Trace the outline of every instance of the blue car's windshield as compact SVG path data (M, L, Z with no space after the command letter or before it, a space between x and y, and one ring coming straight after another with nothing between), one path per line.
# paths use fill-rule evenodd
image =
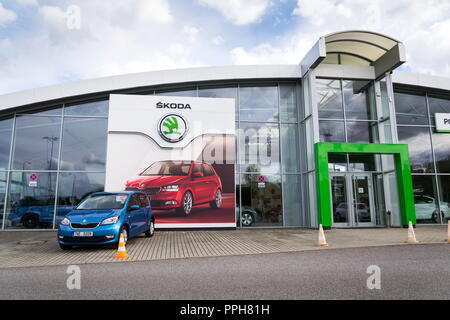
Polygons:
M76 210L101 210L122 209L125 203L128 196L125 194L101 194L99 195L92 195L84 200L77 206Z
M178 176L187 176L189 173L191 162L181 161L161 161L154 163L144 171L141 175L157 175Z

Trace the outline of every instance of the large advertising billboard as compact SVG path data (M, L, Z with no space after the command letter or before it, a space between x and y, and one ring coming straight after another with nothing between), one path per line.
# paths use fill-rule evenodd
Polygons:
M105 191L136 190L143 191L149 195L156 219L155 223L158 228L236 227L235 200L235 103L233 99L159 96L111 95L110 100Z

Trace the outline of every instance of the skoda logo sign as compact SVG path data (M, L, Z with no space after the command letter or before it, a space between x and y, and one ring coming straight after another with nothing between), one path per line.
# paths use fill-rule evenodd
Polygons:
M164 140L168 142L175 143L181 141L185 136L188 130L187 123L183 117L177 114L170 114L163 117L160 121L158 125L158 131L160 135Z

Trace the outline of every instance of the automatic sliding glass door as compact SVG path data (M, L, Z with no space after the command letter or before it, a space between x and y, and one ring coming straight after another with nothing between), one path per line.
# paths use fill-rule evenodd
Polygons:
M371 227L376 225L373 194L372 176L369 174L340 173L331 175L331 192L333 211L333 226L338 227Z

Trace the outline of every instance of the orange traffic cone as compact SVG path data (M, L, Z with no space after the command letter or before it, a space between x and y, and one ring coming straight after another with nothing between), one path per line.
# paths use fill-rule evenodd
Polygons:
M128 256L127 252L126 254L125 243L124 238L122 233L121 232L119 243L118 250L115 256L117 258L127 258Z
M407 243L411 244L415 244L419 242L416 239L414 229L411 221L409 221L408 234L408 236Z
M447 242L450 243L450 220L448 220L448 231L447 238Z
M317 246L326 247L328 246L323 229L322 224L320 224L319 227L319 232L318 237Z

